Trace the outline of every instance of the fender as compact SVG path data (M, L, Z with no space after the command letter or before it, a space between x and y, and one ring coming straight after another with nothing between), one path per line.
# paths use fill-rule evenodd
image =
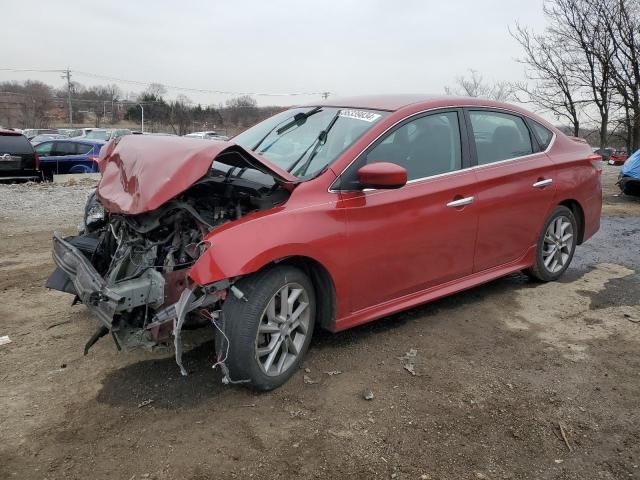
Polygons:
M193 266L189 274L190 278L199 285L205 285L226 279L246 275L257 271L272 262L293 256L302 256L311 258L325 267L334 281L337 297L342 299L340 292L346 289L346 280L339 267L340 262L339 255L332 255L338 244L345 242L346 232L342 210L327 208L327 204L323 203L294 209L286 205L248 215L236 221L230 222L210 233L205 239L210 245Z

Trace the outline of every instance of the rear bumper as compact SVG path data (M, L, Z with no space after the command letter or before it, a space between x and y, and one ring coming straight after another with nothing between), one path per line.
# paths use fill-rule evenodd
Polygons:
M0 170L0 182L5 181L36 181L42 179L42 175L40 171L36 170Z

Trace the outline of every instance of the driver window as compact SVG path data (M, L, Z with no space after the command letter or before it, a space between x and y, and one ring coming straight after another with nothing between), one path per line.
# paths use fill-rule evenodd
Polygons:
M457 112L447 112L427 115L405 123L390 133L367 154L366 163L382 161L394 163L406 168L408 175L408 180L415 180L461 169L461 141Z

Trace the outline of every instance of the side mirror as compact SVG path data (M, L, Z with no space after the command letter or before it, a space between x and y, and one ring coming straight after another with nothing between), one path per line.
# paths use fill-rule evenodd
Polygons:
M387 162L375 162L363 166L357 172L358 181L363 188L390 189L396 189L404 186L407 182L407 170L399 165Z

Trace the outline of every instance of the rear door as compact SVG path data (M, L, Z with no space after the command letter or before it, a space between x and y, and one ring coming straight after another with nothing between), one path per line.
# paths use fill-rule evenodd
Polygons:
M470 144L476 164L478 221L478 230L474 262L474 273L520 260L531 247L535 245L554 198L554 165L544 152L543 147L530 130L524 117L514 113L489 109L464 109L471 140Z
M72 168L78 161L82 160L82 156L78 154L78 146L75 142L67 141L56 141L54 147L53 155L55 158L56 169L55 173L60 174L64 174L71 173Z

